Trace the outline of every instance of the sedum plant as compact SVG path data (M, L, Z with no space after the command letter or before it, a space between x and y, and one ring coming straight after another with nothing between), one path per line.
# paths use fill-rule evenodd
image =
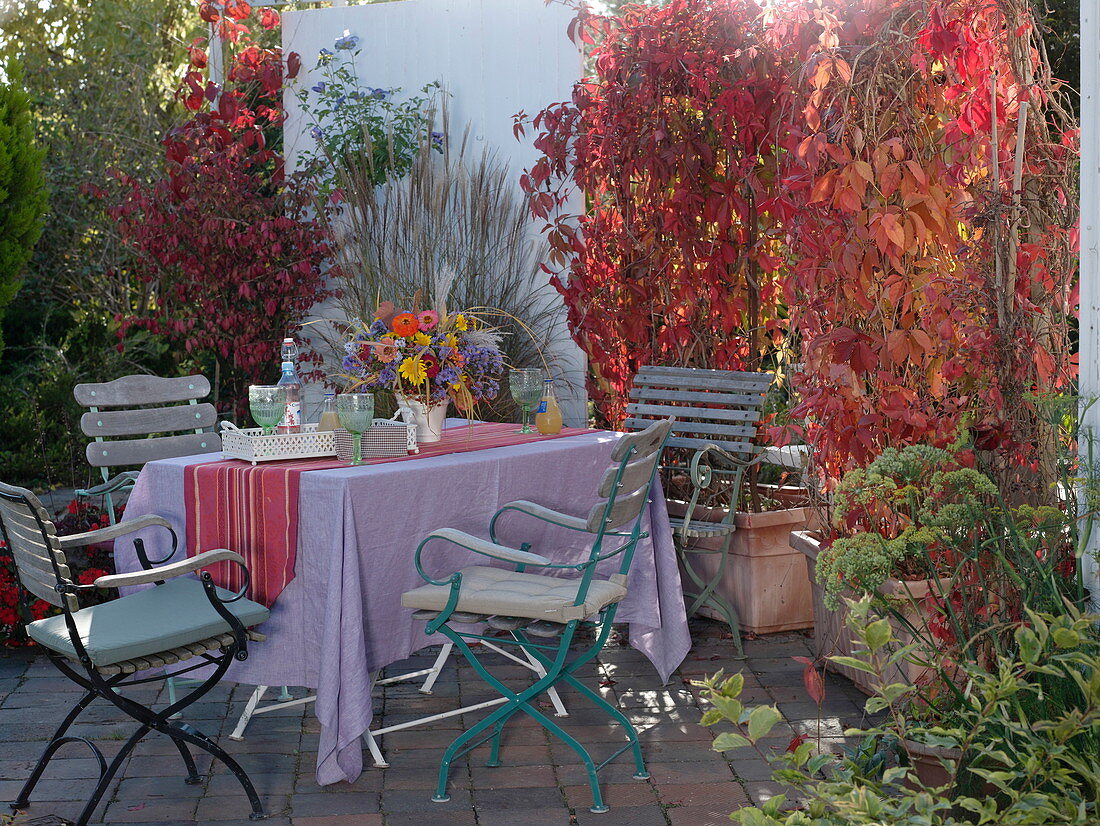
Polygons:
M773 779L791 788L799 803L788 803L786 794L773 797L760 807L735 811L730 818L746 826L959 826L963 824L1086 826L1100 822L1100 644L1099 617L1078 612L1071 606L1061 615L1030 612L1014 633L1016 651L987 669L969 661L956 664L966 699L949 718L934 724L913 725L910 712L920 696L917 686L884 681L888 668L911 654L915 646L898 646L890 620L874 615L871 600L849 601L849 626L862 647L854 656L830 658L873 675L873 695L866 703L868 713L886 712L883 724L866 730L847 730L846 736L863 738L860 749L850 755L823 754L812 740L802 741L779 755L764 749L762 742L782 717L775 707L748 707L740 700L744 677L716 675L702 683L713 707L704 714L702 725L728 727L713 740L716 752L752 748L774 765ZM942 786L926 786L912 766L867 759L866 743L889 738L956 750L958 760L942 759L951 781ZM1045 702L1044 689L1054 678L1074 689L1058 702Z
M841 594L848 590L875 592L890 577L909 579L951 574L956 556L951 550L972 538L997 499L997 488L987 476L962 464L958 457L945 450L921 444L900 449L888 448L865 468L854 469L844 476L834 497L833 526L842 535L820 553L816 563L817 579L825 588L825 605L836 610Z

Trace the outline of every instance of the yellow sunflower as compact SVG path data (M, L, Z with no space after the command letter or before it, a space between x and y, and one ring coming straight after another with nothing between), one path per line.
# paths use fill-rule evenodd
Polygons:
M414 385L418 385L424 383L427 379L426 371L419 357L413 357L404 359L399 368L399 373L402 378Z
M469 327L467 318L462 314L456 314L454 324L456 330L462 331L466 331Z

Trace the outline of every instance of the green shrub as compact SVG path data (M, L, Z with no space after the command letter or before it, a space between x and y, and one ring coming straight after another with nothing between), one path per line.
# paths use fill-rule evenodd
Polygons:
M887 712L885 722L874 729L845 731L846 736L864 738L861 745L887 739L955 749L963 756L956 762L945 762L951 781L940 787L926 787L912 767L868 759L865 748L850 757L820 753L812 741L802 742L780 756L767 752L760 743L782 717L775 707L748 708L739 700L744 681L740 673L725 679L721 673L703 683L713 707L703 717L702 724L733 726L715 737L713 748L718 752L751 747L775 765L774 780L793 788L802 803L792 812L784 795L775 796L759 808L744 808L730 817L744 826L950 826L964 824L1092 826L1100 821L1100 636L1098 616L1082 614L1070 605L1062 615L1031 613L1015 632L1017 653L1000 657L990 670L969 662L957 663L956 683L964 688L964 699L947 718L915 726L910 713L920 689L904 683L886 684L882 676L891 664L911 654L915 646L898 647L890 621L873 615L869 598L857 602L850 602L850 627L862 647L853 657L832 658L876 676L873 695L867 702L868 713ZM1044 688L1054 682L1066 689L1056 701Z
M9 61L6 68L7 82L0 85L0 317L12 301L21 283L21 276L41 233L47 201L42 165L45 151L36 147L28 97L22 86L22 70L15 61ZM3 341L0 337L0 353L3 347Z

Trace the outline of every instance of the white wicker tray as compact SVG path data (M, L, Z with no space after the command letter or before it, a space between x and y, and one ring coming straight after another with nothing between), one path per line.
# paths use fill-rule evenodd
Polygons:
M264 435L261 428L239 429L227 422L223 422L222 445L223 453L228 457L241 459L255 464L268 461L336 456L335 434L331 431L317 431L317 424L301 425L301 432L294 434L280 434Z

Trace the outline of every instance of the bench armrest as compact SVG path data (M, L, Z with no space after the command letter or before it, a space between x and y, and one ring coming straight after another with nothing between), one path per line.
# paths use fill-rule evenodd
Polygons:
M494 536L494 528L497 518L505 511L512 510L558 526L577 531L587 531L587 520L557 511L539 504L525 500L516 500L501 506L494 515L490 527L490 535Z
M156 526L163 527L172 534L174 548L176 536L171 524L163 517L153 514L147 515L91 531L59 537L60 548L66 550L112 540L143 529Z
M244 567L244 559L238 553L228 550L220 549L204 552L193 557L149 570L103 576L96 579L93 584L96 588L114 588L160 582L186 574L215 563L225 561L233 561Z
M79 496L97 496L118 491L131 486L135 483L139 475L139 471L125 471L98 485L85 489L76 490L75 494Z
M418 565L421 550L431 539L441 539L479 554L503 561L523 565L547 566L552 564L551 560L541 555L522 550L516 549L483 539L453 528L442 528L431 532L420 544L417 550Z

